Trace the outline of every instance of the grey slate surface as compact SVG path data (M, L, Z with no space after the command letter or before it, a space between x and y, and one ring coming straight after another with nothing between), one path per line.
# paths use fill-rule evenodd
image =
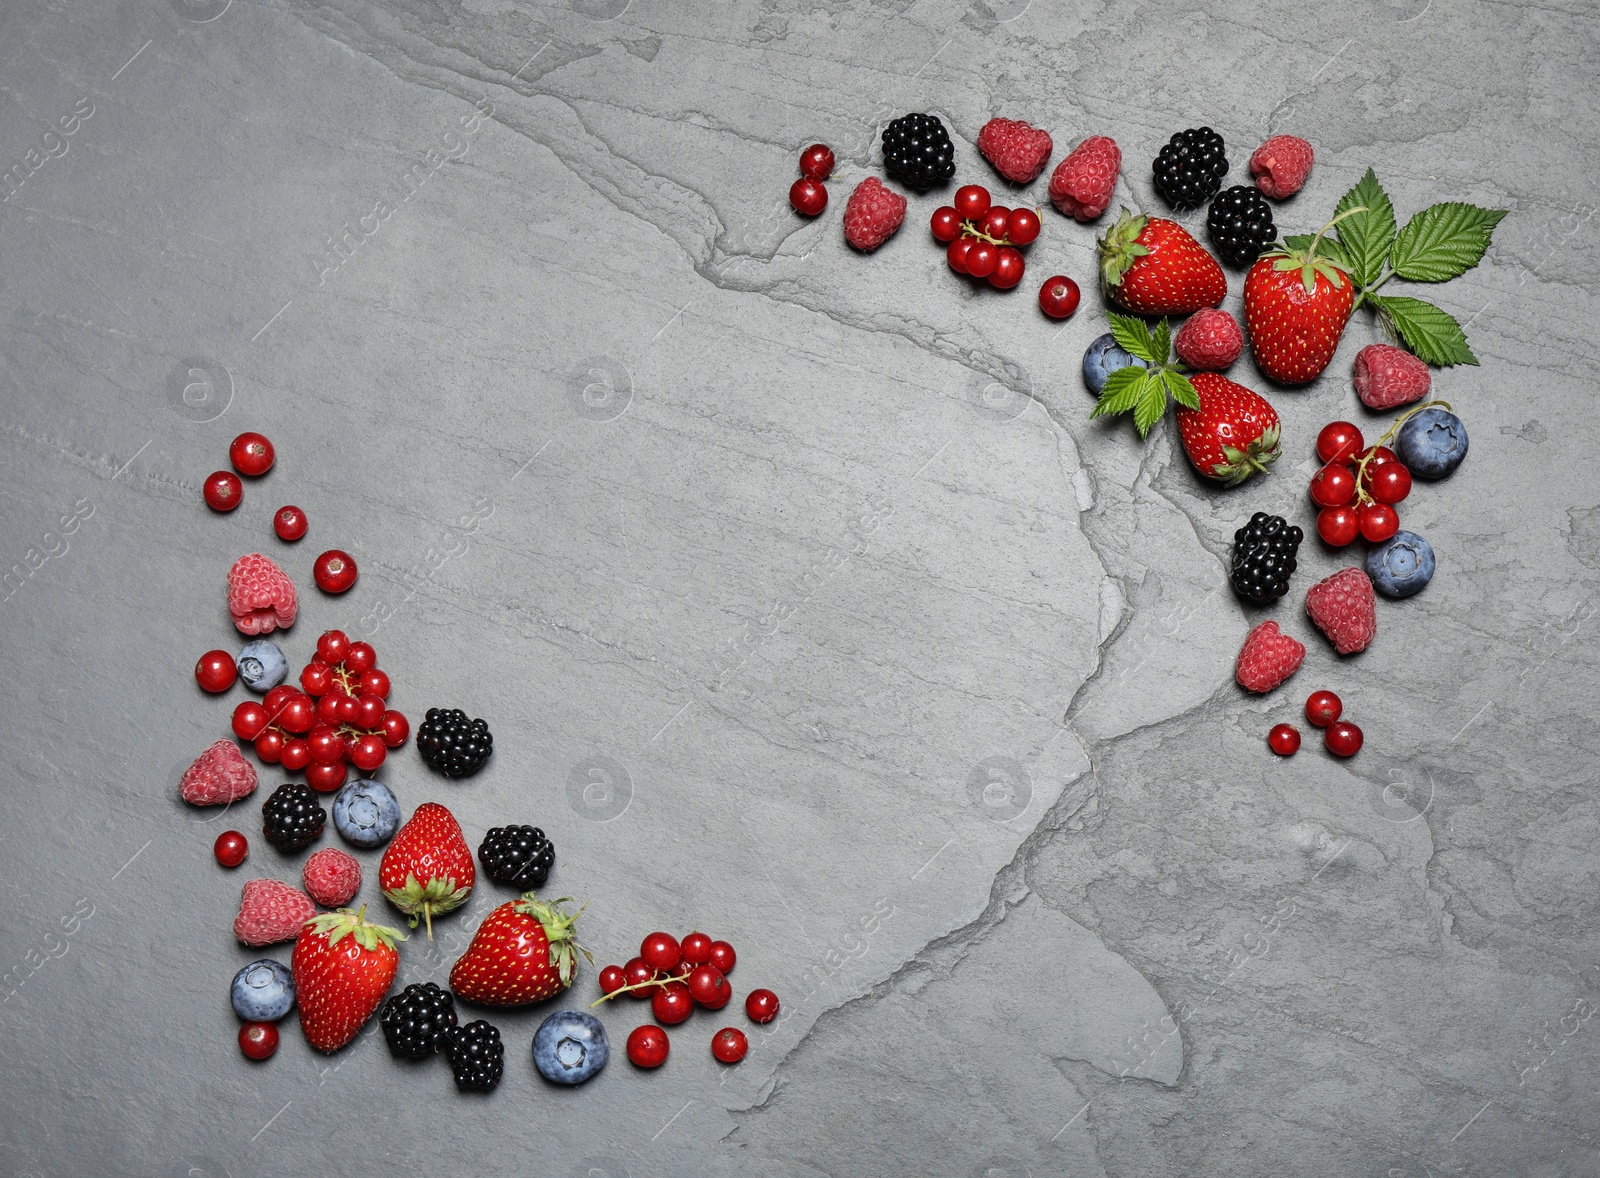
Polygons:
M7 1175L554 1174L990 1175L1596 1174L1598 1159L1595 581L1600 567L1600 481L1594 476L1596 8L1454 1L1060 5L1038 0L728 3L291 0L30 1L0 8L0 158L24 183L0 208L0 566L23 568L2 599L0 1160ZM1090 423L1077 357L1105 323L1097 295L1066 325L1044 322L1030 302L1045 274L1092 275L1093 232L1049 212L1018 292L968 291L924 229L937 197L913 198L904 231L871 258L845 247L838 222L888 117L924 108L952 125L962 178L990 178L972 143L990 114L1030 118L1068 145L1107 132L1124 146L1123 202L1153 206L1146 162L1171 131L1208 122L1228 137L1235 177L1269 131L1313 139L1320 162L1279 225L1309 232L1370 164L1405 215L1439 198L1510 208L1485 264L1435 293L1464 322L1483 363L1436 379L1473 431L1468 464L1401 507L1441 556L1432 587L1382 611L1373 649L1340 663L1298 610L1299 591L1349 560L1307 545L1296 591L1272 613L1311 647L1301 674L1268 699L1244 699L1230 665L1250 621L1223 581L1230 532L1255 509L1308 518L1313 431L1359 409L1349 360L1378 330L1358 316L1327 375L1307 390L1276 393L1289 451L1271 475L1225 494L1198 485L1165 427L1143 446L1126 425ZM174 783L244 694L202 699L189 670L203 649L239 644L222 607L226 568L253 549L281 558L303 593L287 649L298 667L326 626L370 634L406 713L455 704L491 720L497 757L467 784L432 778L409 747L381 772L405 805L443 800L475 839L492 823L537 821L558 843L558 892L589 900L583 940L616 962L651 928L702 928L739 946L736 989L777 988L787 1015L730 1071L709 1058L710 1032L743 1016L696 1015L657 1074L616 1061L587 1088L553 1092L533 1075L527 1047L543 1009L496 1017L510 1044L506 1081L490 1099L457 1098L444 1066L399 1067L373 1036L324 1059L287 1023L279 1055L259 1067L238 1056L226 981L252 954L228 934L243 880L299 872L258 837L254 805L216 816L178 802ZM1268 757L1262 736L1316 686L1337 689L1368 737L1356 760ZM227 518L204 510L198 486L247 427L275 440L279 464ZM481 883L468 909L402 949L401 981L440 978L497 894ZM799 148L820 138L840 153L826 214L803 224L784 202ZM310 585L315 552L337 545L361 562L356 590L331 600ZM209 844L229 824L255 836L248 865L223 874ZM281 502L306 508L313 532L292 549L269 535ZM603 1012L618 1049L640 1007Z

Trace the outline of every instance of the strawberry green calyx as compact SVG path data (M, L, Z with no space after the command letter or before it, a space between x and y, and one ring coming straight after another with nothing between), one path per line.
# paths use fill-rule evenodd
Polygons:
M1136 429L1143 438L1165 412L1169 398L1190 409L1199 408L1199 397L1182 367L1171 358L1172 331L1167 320L1163 318L1153 329L1140 318L1112 313L1109 317L1112 333L1119 346L1143 363L1111 372L1090 418L1133 411Z
M515 912L535 919L542 926L549 944L551 965L555 967L564 987L571 984L576 964L576 949L592 962L592 956L576 940L573 926L586 908L587 902L574 913L569 913L560 906L572 902L572 897L562 897L552 901L542 901L531 890L514 904Z
M423 885L414 874L408 871L404 886L385 890L385 897L408 917L408 927L416 928L420 919L426 922L428 939L432 940L431 915L448 913L464 903L471 891L470 887L458 887L453 877L433 878Z
M1101 282L1103 290L1120 285L1125 274L1137 259L1149 254L1149 248L1139 243L1138 239L1148 225L1149 217L1135 214L1123 207L1115 224L1099 242Z
M1257 473L1264 473L1268 465L1280 457L1280 427L1274 426L1266 429L1242 450L1225 445L1221 448L1225 460L1212 466L1212 475L1226 486L1235 486Z
M1317 274L1323 275L1335 288L1343 289L1350 279L1341 247L1333 239L1326 239L1326 234L1342 220L1368 211L1363 205L1343 210L1331 221L1325 225L1305 244L1299 244L1303 239L1294 239L1280 244L1262 256L1273 262L1274 271L1299 270L1301 280L1307 295L1315 294Z
M396 940L405 940L406 936L397 929L367 922L364 918L365 907L364 903L359 910L341 909L331 913L324 913L308 921L307 925L314 933L325 935L329 946L335 945L346 936L352 936L360 947L369 951L376 949L380 944L394 950Z

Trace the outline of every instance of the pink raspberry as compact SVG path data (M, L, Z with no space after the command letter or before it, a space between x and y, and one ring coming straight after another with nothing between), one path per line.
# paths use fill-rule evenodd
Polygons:
M903 221L907 206L906 198L886 187L875 177L868 177L858 185L849 198L843 220L846 239L855 248L868 252L873 251L894 235Z
M980 152L1004 178L1015 183L1029 183L1041 173L1053 152L1053 141L1048 132L1033 127L1026 122L994 117L984 125L978 136L977 145Z
M233 803L247 797L256 789L258 782L257 771L243 756L237 745L232 740L220 739L203 752L181 776L179 787L180 796L191 805L204 806Z
M1394 345L1373 344L1360 349L1354 361L1354 384L1361 401L1370 409L1384 410L1415 402L1427 396L1431 386L1431 374L1427 364L1414 355Z
M1074 148L1059 164L1052 175L1049 186L1049 196L1059 211L1081 222L1093 221L1104 213L1112 197L1120 170L1121 152L1114 140L1106 136L1091 136Z
M316 907L305 893L277 880L257 879L246 882L243 888L240 910L234 922L233 931L238 940L247 945L256 947L294 940L303 924L318 915Z
M354 857L337 848L329 847L318 851L308 858L303 867L302 880L306 892L321 905L331 908L339 908L350 902L359 890L362 878L360 864Z
M1341 570L1313 586L1307 591L1306 610L1312 620L1334 644L1336 650L1341 656L1366 649L1376 634L1375 594L1371 580L1361 568L1353 566Z
M245 634L257 635L292 626L297 616L297 592L293 583L277 564L262 554L249 554L236 561L228 573L228 608L237 628Z
M1312 169L1315 154L1310 143L1296 136L1278 135L1269 138L1251 155L1249 168L1259 190L1269 197L1280 199L1293 195L1302 188Z
M1236 677L1241 686L1252 692L1263 693L1274 690L1294 674L1300 666L1306 653L1306 647L1295 638L1281 633L1276 621L1269 620L1261 623L1249 632L1237 657Z
M1243 337L1240 327L1232 315L1220 309L1207 308L1196 312L1184 322L1177 334L1174 343L1179 358L1190 368L1201 371L1222 371L1231 366L1240 356L1243 346Z

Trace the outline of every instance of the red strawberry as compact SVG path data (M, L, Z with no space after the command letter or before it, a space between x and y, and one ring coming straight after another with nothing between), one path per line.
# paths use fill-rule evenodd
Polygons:
M216 805L238 801L255 791L258 781L257 770L244 758L234 741L224 739L217 741L201 754L182 776L179 787L180 795L186 802L195 805Z
M355 913L347 909L318 916L301 928L290 960L301 1027L309 1043L319 1050L331 1053L350 1042L379 1006L394 980L398 964L394 941L405 937L397 930L365 922L365 906Z
M1292 637L1281 633L1276 621L1268 620L1255 627L1247 636L1237 658L1236 677L1241 686L1252 692L1263 693L1274 690L1294 674L1301 664L1306 653L1305 645Z
M230 569L228 576L228 609L237 629L246 634L257 635L292 626L297 616L297 591L292 581L275 562L261 554L253 553L240 558Z
M574 949L587 953L576 941L573 926L582 911L570 915L561 907L569 898L545 902L529 891L518 901L501 904L486 917L466 951L455 963L450 973L450 988L463 1000L491 1006L519 1006L545 999L565 990L573 980L576 962Z
M430 801L419 806L387 847L381 861L379 881L386 897L409 918L409 927L416 928L420 914L432 940L431 916L449 912L465 902L475 881L474 861L460 827L448 809Z
M1250 268L1244 286L1244 315L1258 366L1267 377L1284 384L1301 384L1315 379L1330 363L1353 307L1355 291L1349 274L1317 251L1326 227L1302 249L1280 247L1262 255Z
M1334 644L1337 653L1343 655L1365 650L1376 635L1375 597L1372 582L1361 568L1352 566L1341 570L1313 586L1307 592L1306 609L1309 616Z
M1167 219L1132 215L1124 208L1115 226L1099 241L1102 287L1106 295L1128 310L1147 315L1187 314L1200 309L1218 305L1226 295L1226 279L1220 265L1181 225Z
M1042 171L1054 150L1050 134L1023 121L992 117L980 130L977 140L978 150L1006 180L1022 184L1031 183Z
M1200 402L1197 410L1180 405L1175 413L1186 455L1200 474L1230 486L1240 483L1279 457L1280 418L1270 404L1257 393L1216 373L1198 372L1189 377Z
M1103 214L1113 194L1120 170L1121 154L1118 145L1111 137L1096 135L1087 138L1070 152L1056 168L1049 182L1049 196L1059 211L1081 222L1093 221Z

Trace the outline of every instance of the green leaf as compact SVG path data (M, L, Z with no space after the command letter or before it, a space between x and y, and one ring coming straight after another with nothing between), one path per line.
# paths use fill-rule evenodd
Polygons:
M1141 437L1146 436L1150 429L1164 414L1167 404L1167 391L1163 375L1154 375L1142 383L1139 398L1134 407L1134 418L1136 427Z
M1317 252L1319 257L1325 258L1346 271L1351 271L1351 264L1345 251L1336 238L1324 236L1318 244ZM1284 243L1290 251L1301 252L1308 250L1314 238L1312 234L1285 236Z
M1370 296L1369 301L1376 305L1386 324L1412 352L1429 364L1442 367L1458 364L1476 365L1478 361L1467 345L1463 330L1453 317L1441 309L1424 301L1402 296Z
M1429 207L1416 214L1399 233L1392 250L1391 263L1395 272L1402 277L1416 281L1439 282L1458 276L1478 263L1488 246L1494 228L1508 211L1489 209L1461 202L1444 202Z
M1120 414L1131 409L1139 398L1142 386L1150 375L1146 369L1138 366L1131 366L1113 371L1108 378L1090 419L1106 415Z
M1157 325L1153 335L1152 347L1153 351L1152 359L1159 364L1165 364L1170 357L1172 333L1167 319L1163 318Z
M1166 354L1157 357L1154 353L1154 345L1148 325L1142 320L1135 317L1112 313L1109 317L1112 333L1118 345L1139 359L1158 363L1166 361Z
M1167 370L1161 373L1167 392L1180 404L1192 410L1198 410L1200 406L1198 394L1188 377L1176 371Z
M1351 209L1364 206L1367 212L1356 214L1339 223L1335 230L1346 260L1345 268L1349 271L1359 287L1369 287L1378 280L1396 233L1396 222L1392 204L1370 167L1361 181L1342 197L1335 210L1336 215Z

